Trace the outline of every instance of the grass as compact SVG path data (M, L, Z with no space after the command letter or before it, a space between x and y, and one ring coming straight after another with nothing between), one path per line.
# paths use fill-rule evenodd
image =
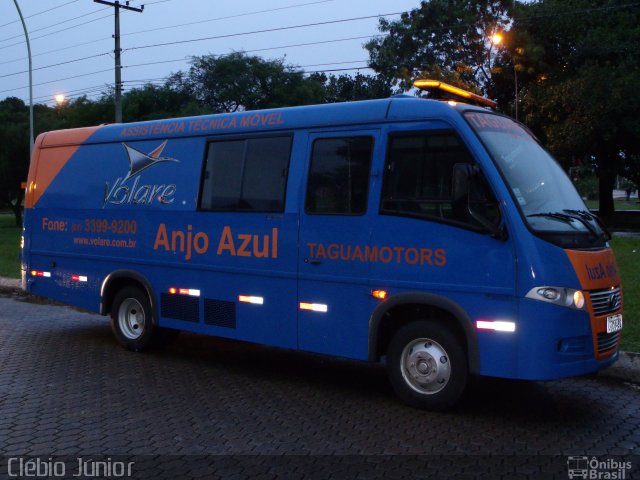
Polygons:
M626 351L640 352L640 237L616 237L611 241L621 273L622 281L624 288L624 327L622 339L622 349ZM19 253L20 249L19 244L21 229L16 227L13 215L9 214L0 214L0 277L20 278Z
M21 228L15 227L15 218L13 214L0 214L0 277L20 278L20 264L19 260L20 248L19 241L20 243Z
M628 201L624 199L614 199L614 205L616 211L629 210L640 210L640 201L634 198ZM586 204L589 209L599 209L599 200L587 200Z
M622 350L634 352L640 352L640 238L636 237L615 237L611 242L621 274L623 287L624 303L624 325L621 344Z

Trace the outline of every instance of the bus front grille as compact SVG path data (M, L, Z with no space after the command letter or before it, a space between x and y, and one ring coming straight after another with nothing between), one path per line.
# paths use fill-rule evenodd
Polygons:
M589 292L594 315L599 316L614 312L620 309L622 305L621 289L617 287L612 289L608 289Z
M597 336L597 345L598 353L601 354L606 352L616 347L620 336L620 332L616 332L612 333L599 333Z

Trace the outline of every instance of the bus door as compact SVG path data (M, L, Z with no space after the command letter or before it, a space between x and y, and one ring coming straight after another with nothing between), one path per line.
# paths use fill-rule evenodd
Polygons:
M378 209L370 200L371 169L375 151L381 149L378 140L379 132L374 129L310 134L308 144L309 159L305 186L301 201L299 235L298 338L298 345L301 350L354 358L367 358L368 321L373 303L369 286L370 266L365 256L371 241L371 213Z
M371 279L375 288L389 289L392 294L404 291L424 292L447 298L462 307L469 315L472 321L482 320L489 328L516 321L515 300L515 255L513 241L504 230L499 230L503 215L493 192L460 135L445 124L439 124L438 128L426 129L424 125L413 130L406 126L391 126L388 141L388 149L383 170L380 214L372 233L372 241L379 246L378 261L372 263ZM468 166L474 174L468 188L455 187L454 175ZM515 348L511 335L493 335L502 345L495 345L496 350ZM494 227L493 236L489 227Z

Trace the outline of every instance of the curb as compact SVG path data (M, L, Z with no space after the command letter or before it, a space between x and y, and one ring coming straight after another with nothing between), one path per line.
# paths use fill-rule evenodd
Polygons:
M17 279L10 278L0 277L0 287L7 289L21 289L21 280Z
M640 384L640 353L624 352L621 351L618 360L612 365L598 372L598 376L613 378L637 384Z
M599 371L597 375L601 377L613 378L633 383L640 384L640 353L626 352L621 351L617 362L610 366ZM0 289L9 293L24 293L21 289L21 281L18 279L0 277Z

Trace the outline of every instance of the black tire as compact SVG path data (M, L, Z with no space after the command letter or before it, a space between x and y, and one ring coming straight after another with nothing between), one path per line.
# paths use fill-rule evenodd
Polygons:
M455 406L464 393L468 380L468 368L467 357L461 341L457 337L444 323L431 320L420 320L408 324L399 329L393 337L388 347L387 364L389 378L395 392L405 403L416 408L440 411L447 410Z
M136 286L127 286L118 291L114 298L111 309L111 326L118 343L130 350L138 352L165 346L175 339L179 331L156 327L149 297L143 290Z

